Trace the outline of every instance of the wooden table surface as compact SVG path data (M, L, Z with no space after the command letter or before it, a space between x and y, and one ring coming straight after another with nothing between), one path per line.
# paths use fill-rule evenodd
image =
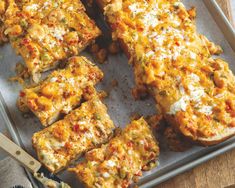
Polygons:
M213 159L208 162L197 167L187 172L177 176L163 183L156 187L157 188L222 188L227 186L231 186L231 188L235 188L235 150L226 153ZM218 0L217 1L228 18L233 24L234 25L231 9L231 4L230 0Z

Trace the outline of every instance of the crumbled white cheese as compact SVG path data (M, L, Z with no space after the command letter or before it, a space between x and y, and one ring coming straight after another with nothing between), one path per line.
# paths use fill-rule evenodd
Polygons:
M69 78L68 80L69 84L74 85L75 85L75 79L73 78Z
M73 8L75 7L71 6L70 7L69 6L67 10L72 11L75 9Z
M197 119L197 116L196 115L192 115L192 119Z
M190 92L190 100L197 102L200 102L202 96L206 95L205 94L204 88L200 87L194 87L193 85L189 85L188 88Z
M107 172L105 172L102 174L104 178L109 178L110 176L111 175Z
M179 86L179 90L181 95L185 95L185 90L183 85L181 83Z
M42 8L45 9L47 9L49 5L49 2L45 2Z
M51 147L55 149L59 149L65 146L65 142L52 141L54 142L51 143Z
M77 123L80 125L86 125L88 122L84 120L82 120Z
M218 94L214 97L217 98L222 98L224 95L224 93L220 93L222 94Z
M50 80L50 82L56 82L57 80L57 78L56 77L52 77Z
M200 109L198 111L202 113L207 115L211 115L212 113L213 107L211 106L202 105L204 106L200 107Z
M161 55L157 57L159 61L160 60L161 61L167 58L168 58L170 57L166 54L162 53Z
M157 37L159 34L156 32L152 32L152 33L148 35L150 39L153 38Z
M148 13L143 16L143 20L142 20L146 27L150 27L150 26L155 27L157 26L159 22L158 23L158 19L156 15L156 12L152 11L150 12L146 12ZM147 29L149 28L145 28Z
M48 43L50 48L54 48L56 45L56 41L54 40L50 40L49 43Z
M130 5L128 6L130 7L128 7L131 11L133 15L134 16L139 13L144 12L144 9L142 8L140 8L140 4L138 3L134 3Z
M176 102L172 105L171 104L170 111L169 110L168 114L174 115L179 111L186 111L187 106L188 104L189 98L188 96L184 96L182 97Z
M59 83L59 87L62 88L66 87L65 86L65 83Z
M155 53L152 51L150 51L145 54L147 58L148 57L152 57Z
M140 140L139 143L142 145L144 145L144 140Z
M159 45L163 45L163 43L165 39L165 37L161 35L160 35L156 37L155 40L158 44Z
M176 81L179 82L181 81L181 76L177 75L179 76L176 76Z
M171 24L172 22L175 26L179 26L180 25L180 21L173 19L172 18Z
M62 27L57 27L53 28L50 28L49 30L52 35L58 40L63 40L64 33L65 35L66 33L66 32L64 28Z
M59 6L59 3L56 2L53 4L54 8L55 8Z
M160 76L164 76L165 74L165 72L163 71L160 72L156 75Z
M57 166L55 165L59 166L59 162L57 158L55 158L54 154L52 152L44 150L43 151L42 149L41 154L43 157L42 159L44 163L50 165L50 167L53 163L53 166Z
M180 52L179 51L175 51L172 56L172 58L174 61L178 59L177 58L180 56Z
M71 105L67 104L63 107L63 113L67 114L68 113L72 110L72 109Z
M189 77L192 81L197 82L201 81L200 80L199 76L197 76L197 75L193 73L189 75Z
M197 55L198 54L194 54L196 53L190 51L190 58L192 59L196 59Z
M25 10L26 9L28 11L36 11L39 7L39 5L37 4L33 4L29 6L26 6Z
M87 132L86 135L86 137L90 139L94 138L94 134L93 136L92 132Z
M114 161L110 160L107 161L107 166L112 167L116 166L116 163Z

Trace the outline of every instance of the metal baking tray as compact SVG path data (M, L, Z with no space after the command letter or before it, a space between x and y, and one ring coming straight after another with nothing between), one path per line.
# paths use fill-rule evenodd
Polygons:
M128 123L131 114L137 112L143 115L150 115L155 113L154 101L150 99L142 101L134 101L131 95L131 89L134 85L132 69L128 64L126 57L122 54L114 56L110 56L104 65L98 65L103 71L105 75L104 81L97 87L100 89L110 90L110 96L104 101L108 107L110 116L116 125L122 127ZM16 101L18 93L21 88L19 84L7 81L9 77L14 76L14 69L15 65L18 61L22 61L21 57L16 56L9 44L0 47L0 89L1 95L0 112L9 131L14 141L21 146L32 155L36 156L31 144L31 137L33 133L41 129L40 123L36 118L32 116L25 118L18 110L16 106ZM158 167L144 174L139 183L140 187L152 187L168 179L192 168L206 161L235 148L235 137L213 147L204 147L196 146L184 152L175 152L169 151L160 138L160 146L161 150ZM229 62L232 70L235 74L235 64L231 62L235 61L235 32L227 19L217 4L215 0L182 0L187 7L195 6L197 8L198 16L196 20L199 32L205 35L211 40L223 47L224 51L221 57ZM75 178L73 174L69 174L65 171L57 175L63 180L69 183L74 187L83 187ZM115 78L118 82L118 87L112 88L110 83ZM28 172L29 178L34 187L38 187L36 182ZM81 54L89 57L88 53L85 52Z

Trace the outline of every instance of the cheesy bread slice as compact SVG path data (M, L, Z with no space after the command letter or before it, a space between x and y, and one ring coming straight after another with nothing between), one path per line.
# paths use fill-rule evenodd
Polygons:
M148 125L142 117L141 119L132 122L117 136L110 140L110 142L97 149L94 149L86 153L85 157L85 161L79 164L75 168L71 168L70 171L74 172L83 183L89 188L93 187L112 188L127 188L130 184L134 176L138 178L142 174L141 170L144 169L146 170L149 165L153 167L157 158L159 154L159 148L151 131Z
M33 146L37 153L38 158L42 164L52 172L55 173L61 170L69 165L73 161L86 151L87 151L107 141L112 134L112 130L114 129L114 125L107 113L106 107L98 98L94 98L84 103L78 108L73 111L67 115L61 120L55 123L43 130L34 134L32 138Z
M84 57L73 57L68 60L66 68L54 71L43 81L36 85L25 89L20 92L20 96L19 100L21 104L25 105L30 110L38 117L41 122L43 126L47 126L51 124L56 121L61 114L66 114L76 107L80 104L82 98L89 98L88 94L89 95L93 95L95 91L94 86L97 83L103 78L103 74L99 68L97 67Z
M196 14L195 9L187 10L184 5L180 0L149 0L151 1L140 0L136 1L132 0L97 0L98 4L102 7L113 32L113 38L120 41L121 45L128 56L134 69L136 84L136 89L132 91L137 98L143 96L149 92L156 100L158 110L161 112L174 128L181 132L185 136L190 138L205 145L210 145L218 143L234 135L235 133L235 78L227 63L220 59L216 59L211 56L214 54L218 54L222 52L221 48L208 40L205 36L198 34L196 28L194 21Z
M21 55L27 66L29 71L33 77L34 82L38 82L40 75L40 73L53 68L57 65L58 61L63 60L74 55L77 55L98 36L100 35L100 31L92 20L86 15L84 7L80 1L75 1L67 0L63 1L47 0L40 1L36 0L24 1L15 1L11 0L5 12L6 15L3 20L4 34L9 38L13 48L16 50L17 54Z

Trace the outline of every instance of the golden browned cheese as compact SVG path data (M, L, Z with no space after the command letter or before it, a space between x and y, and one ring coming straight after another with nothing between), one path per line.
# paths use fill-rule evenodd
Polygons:
M20 92L20 100L22 104L27 106L40 120L43 126L47 126L56 121L59 115L68 113L74 108L80 104L82 98L89 98L88 94L89 95L95 95L94 85L98 82L103 78L103 74L100 69L93 64L84 57L73 57L68 60L66 68L52 72L46 79L38 84L38 85L27 88Z
M141 168L146 170L146 166L150 166L153 167L158 156L159 152L159 148L150 130L148 125L145 120L142 118L132 122L118 135L112 139L111 139L109 143L99 148L89 151L85 156L85 161L79 164L74 168L69 170L76 173L78 177L87 187L92 188L94 187L99 188L127 188L133 178L134 177L138 177L142 175Z
M73 111L69 114L63 119L57 122L45 129L41 131L34 134L32 139L34 147L37 153L39 159L41 163L45 165L51 172L55 173L68 166L72 161L76 159L82 154L86 151L95 147L100 144L106 142L111 135L114 125L107 113L106 107L98 98L94 98L89 101L84 103L78 108Z
M101 33L92 20L85 14L85 9L80 1L64 0L56 1L58 0L43 0L15 1L11 0L4 6L6 6L4 14L0 14L3 20L4 34L9 38L12 45L16 52L22 56L27 66L35 81L37 81L39 73L52 68L56 65L58 61L78 54L82 50ZM1 2L0 4L0 10L1 8Z
M202 138L219 138L220 135L227 135L235 131L235 79L233 74L224 60L212 58L212 55L221 53L223 49L211 42L204 36L198 34L193 20L196 14L194 9L187 11L185 7L180 0L112 0L114 1L96 0L102 7L109 23L113 31L113 38L119 40L126 53L127 53L134 68L137 90L133 93L137 94L140 91L146 91L150 92L156 100L158 109L163 113L167 120L185 135L195 140Z

